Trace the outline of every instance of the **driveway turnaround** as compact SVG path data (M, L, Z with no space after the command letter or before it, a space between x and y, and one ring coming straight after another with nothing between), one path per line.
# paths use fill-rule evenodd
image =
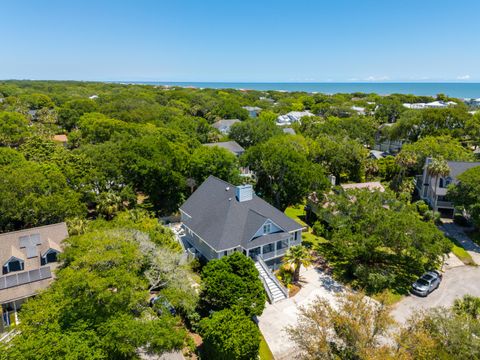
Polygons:
M472 241L467 235L464 228L454 223L449 219L442 219L443 224L439 228L444 232L446 236L452 237L471 255L473 259L476 264L480 265L480 246Z
M426 297L418 297L414 295L409 296L397 303L392 311L392 316L399 322L404 322L417 310L424 310L439 306L448 307L453 305L454 300L462 297L467 294L475 296L480 296L480 267L468 266L459 266L449 269L444 273L443 278L439 288Z
M295 325L297 321L299 307L308 305L318 297L323 297L334 302L335 293L344 291L343 286L335 281L329 276L314 268L306 270L302 266L301 278L302 288L294 297L283 300L274 304L267 304L266 308L258 320L259 326L262 333L276 360L281 360L292 359L296 353L294 344L288 337L284 330L287 326Z

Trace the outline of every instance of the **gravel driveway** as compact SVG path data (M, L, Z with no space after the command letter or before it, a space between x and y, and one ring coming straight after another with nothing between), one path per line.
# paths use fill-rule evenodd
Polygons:
M464 265L449 269L444 274L440 287L425 298L419 297L412 295L405 298L395 305L392 314L395 319L400 322L405 322L415 310L427 309L439 306L448 307L452 305L455 299L460 298L467 294L476 296L480 296L480 267L468 266Z

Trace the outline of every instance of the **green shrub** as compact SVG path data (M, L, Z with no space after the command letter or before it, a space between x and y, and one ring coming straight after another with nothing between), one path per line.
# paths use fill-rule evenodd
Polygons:
M312 231L314 235L324 237L325 235L325 227L321 222L317 221L313 224Z
M293 281L293 270L290 269L283 266L278 270L277 275L277 276L282 283L286 286L292 283Z
M248 360L257 359L259 351L260 341L260 332L256 324L240 310L225 309L214 313L208 318L204 318L200 323L200 333L203 338L203 347L202 351L204 359L229 360Z

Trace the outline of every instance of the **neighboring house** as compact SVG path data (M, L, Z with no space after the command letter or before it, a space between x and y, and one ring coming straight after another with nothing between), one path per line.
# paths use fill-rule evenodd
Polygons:
M67 227L65 223L58 223L24 230L0 234L0 263L2 267L2 272L0 276L0 332L9 326L18 322L17 311L25 300L49 286L53 279L53 273L57 266L57 255L62 252L62 241L68 237Z
M282 129L284 134L295 135L296 135L296 133L294 129L289 127L284 128Z
M256 118L262 109L262 108L259 107L245 106L244 105L243 109L247 110L251 118Z
M474 99L466 98L468 99L464 99L464 103L469 106L475 108L476 108L480 107L480 98Z
M54 135L52 139L54 139L52 140L58 143L60 143L64 146L67 146L68 140L68 139L67 135L63 134L56 134L58 135Z
M385 152L377 150L370 150L369 154L369 158L373 159L378 160L385 158L388 154Z
M275 100L269 97L261 96L260 98L259 96L259 100L266 101L272 104L276 103L275 102Z
M426 103L404 103L403 106L409 109L415 109L434 108L445 108L458 105L456 104L458 103L451 101L446 102L442 101L432 101L434 102Z
M326 209L335 204L330 199L330 195L341 192L342 191L347 192L350 190L367 190L371 192L379 191L380 192L385 192L384 186L378 180L373 182L340 184L340 188L334 186L331 191L327 193L323 193L319 194L315 192L312 193L307 197L306 214L308 220L313 215L315 219L320 219L327 222L327 223L331 221L331 214L322 210ZM335 186L336 181L335 176L329 174L329 181ZM354 197L352 197L352 201L354 201Z
M240 120L236 119L223 119L225 120L220 120L212 124L212 126L218 130L221 133L225 135L228 135L230 132L231 126L235 124L240 122Z
M390 153L394 154L399 152L403 146L404 140L392 140L385 136L384 131L388 127L394 126L392 123L386 123L379 126L378 130L375 135L375 139L374 150L381 151L381 152Z
M432 158L427 158L424 167L423 174L416 176L415 182L420 198L427 202L434 211L439 211L444 216L453 216L454 212L454 204L451 202L446 200L447 191L450 184L454 184L458 182L457 177L467 170L476 166L480 166L480 162L469 162L447 161L450 171L448 176L439 178L437 183L435 176L431 176L428 171L428 167L432 160Z
M235 155L238 156L242 155L245 151L246 150L235 141L227 141L229 142L225 142L209 143L203 144L204 146L213 147L217 146L218 147L223 148L229 151Z
M235 186L211 175L187 200L180 208L182 223L185 233L185 240L195 253L207 260L217 259L237 251L241 252L255 260L259 257L271 268L277 268L288 248L301 243L303 226L288 217L283 213L256 195L251 185Z
M293 124L293 123L300 122L301 118L307 116L314 116L314 114L309 111L292 111L284 115L281 115L277 117L276 124L280 126L289 126Z
M371 191L375 191L377 190L384 193L385 189L384 187L381 183L377 181L375 182L354 183L347 184L343 184L339 185L345 190L354 189L367 189Z
M366 115L366 111L364 107L354 106L352 106L351 109L357 113L359 115Z
M212 147L217 146L225 149L229 151L238 157L238 156L242 155L245 151L246 150L235 141L227 141L229 142L208 143L203 145L205 146ZM240 167L240 176L244 177L248 177L252 178L256 174L247 167Z

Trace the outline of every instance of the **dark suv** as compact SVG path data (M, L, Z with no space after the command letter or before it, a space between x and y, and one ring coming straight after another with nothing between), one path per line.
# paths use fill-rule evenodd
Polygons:
M429 271L420 277L416 282L412 284L412 293L421 296L425 297L429 294L434 290L438 288L442 279L442 275L437 271Z

